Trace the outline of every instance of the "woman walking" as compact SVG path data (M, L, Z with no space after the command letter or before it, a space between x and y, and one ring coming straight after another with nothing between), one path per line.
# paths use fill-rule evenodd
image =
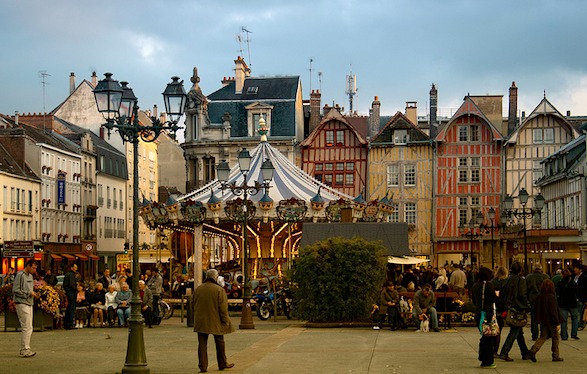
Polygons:
M472 302L475 306L475 322L478 327L481 323L481 312L485 311L485 320L491 321L494 314L494 305L496 298L495 289L490 281L494 275L489 268L483 267L478 272L477 280L471 289ZM496 338L482 335L480 339L479 348L479 353L478 358L481 363L481 368L495 368L494 357L494 349L493 345Z
M552 361L563 361L559 354L559 340L560 318L560 313L556 300L554 284L550 279L545 279L542 283L540 289L540 293L537 298L535 303L536 309L536 316L537 322L540 326L540 335L538 339L529 351L524 358L536 363L536 354L544 343L548 338L552 338Z
M579 311L577 307L577 285L571 277L571 273L569 269L564 269L562 273L562 278L556 285L556 292L558 303L561 313L561 340L568 340L568 335L567 322L569 314L571 315L571 338L578 339Z
M504 327L505 323L503 316L507 311L504 305L503 296L501 292L502 289L508 276L508 272L506 268L502 266L498 266L495 275L491 282L495 289L496 299L497 318L498 325L500 329L499 334L494 338L495 340L493 344L494 353L494 357L499 357L499 349L501 338L501 333Z

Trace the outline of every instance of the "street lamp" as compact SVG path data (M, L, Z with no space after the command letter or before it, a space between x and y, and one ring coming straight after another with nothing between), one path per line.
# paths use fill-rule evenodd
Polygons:
M112 73L105 73L105 79L99 81L94 91L95 99L98 109L107 122L101 126L107 129L109 138L111 131L117 130L123 141L133 143L133 274L131 308L131 314L129 320L129 333L126 360L121 373L150 373L146 360L143 335L143 318L141 312L141 300L139 294L138 284L140 272L139 263L139 254L138 221L139 217L138 200L139 193L138 158L138 147L139 141L152 142L156 140L162 132L168 133L173 137L180 128L177 123L183 114L187 97L183 85L183 81L179 82L179 77L173 77L163 93L166 111L171 121L162 122L157 118L151 117L152 125L140 124L138 116L139 110L138 101L127 82L120 82L112 79Z
M480 233L481 225L483 221L483 215L479 210L474 219L472 218L466 226L461 223L459 229L464 233L460 234L464 237L470 238L471 265L472 268L474 268L473 257L473 241L483 235ZM479 231L474 231L477 227Z
M496 224L495 217L496 219L496 212L495 210L492 206L488 211L488 216L491 223L491 225L481 225L481 228L484 229L489 230L491 233L491 266L492 272L495 268L494 249L494 232L497 228L498 232L499 230L502 226L500 223ZM503 212L500 216L503 221Z
M220 181L222 190L228 189L236 196L243 196L242 200L239 198L226 204L225 211L227 216L237 222L242 222L242 254L243 282L244 288L241 321L239 325L239 329L254 329L255 327L253 322L250 301L251 297L251 290L248 279L249 278L248 251L248 221L254 217L256 209L249 197L255 195L262 190L267 190L270 186L269 184L273 177L274 168L270 160L264 161L261 168L261 172L263 183L256 181L250 186L247 181L247 176L250 170L252 156L244 147L239 153L237 157L240 171L243 176L243 183L237 186L236 180L229 184L230 167L226 161L220 162L217 166L217 170L218 180Z
M516 217L517 219L522 218L523 225L522 229L523 233L524 255L524 268L525 274L528 274L528 265L527 242L527 233L526 218L533 218L535 215L540 214L545 203L545 200L541 193L540 193L534 197L534 208L526 208L529 199L529 195L525 188L522 188L519 193L517 198L522 206L522 208L513 208L513 198L508 195L504 198L503 203L504 210L508 218L512 216Z

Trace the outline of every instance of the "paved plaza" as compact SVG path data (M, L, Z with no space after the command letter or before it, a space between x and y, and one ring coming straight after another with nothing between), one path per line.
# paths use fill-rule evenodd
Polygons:
M223 373L441 373L476 373L492 369L480 369L476 358L479 334L474 327L458 327L438 333L419 333L412 329L393 332L386 330L375 331L368 327L336 328L309 328L302 322L281 317L276 321L261 321L254 316L256 329L252 330L238 330L225 338L229 361L237 365ZM119 373L124 365L128 340L128 330L124 328L86 328L79 330L63 330L35 332L32 338L32 349L38 353L34 358L19 358L18 353L20 333L11 331L4 332L3 315L0 322L0 374L23 373ZM197 373L197 335L176 316L151 329L144 328L144 338L148 365L152 373ZM587 369L587 333L580 331L580 339L561 342L561 352L564 362L551 362L549 340L537 355L537 363L522 360L516 345L509 354L515 362L506 362L496 359L496 373L585 373ZM213 341L210 337L209 350L210 372L217 372ZM238 326L240 318L236 314L232 317L234 325ZM528 340L530 333L528 327L525 334Z

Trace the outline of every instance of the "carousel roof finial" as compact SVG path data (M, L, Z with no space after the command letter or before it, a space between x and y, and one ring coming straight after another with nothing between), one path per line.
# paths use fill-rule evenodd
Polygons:
M261 136L260 142L267 142L267 134L269 130L266 124L266 122L262 115L260 119L259 118L259 123L258 132Z

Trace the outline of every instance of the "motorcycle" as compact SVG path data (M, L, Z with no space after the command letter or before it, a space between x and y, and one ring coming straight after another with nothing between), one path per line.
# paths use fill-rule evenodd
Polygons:
M256 312L260 320L268 320L273 314L277 306L277 315L285 315L288 319L292 319L292 315L293 299L291 289L285 288L276 292L277 297L275 297L275 293L265 290L264 292L255 294L255 298L257 299Z

